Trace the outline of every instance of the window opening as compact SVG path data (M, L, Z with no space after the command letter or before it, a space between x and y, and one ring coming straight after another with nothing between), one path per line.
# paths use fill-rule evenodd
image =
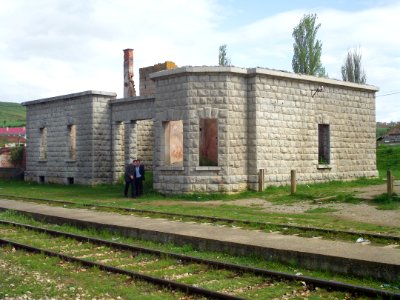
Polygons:
M40 141L39 158L41 160L46 160L47 158L47 128L45 127L41 128L40 129Z
M218 119L200 119L199 126L199 166L218 166Z
M69 125L68 128L68 156L70 160L76 160L76 126L74 125Z
M330 164L330 128L329 124L318 124L318 163L321 164Z
M164 132L164 161L165 165L170 165L183 166L183 123L182 119L177 121L171 121L163 122Z

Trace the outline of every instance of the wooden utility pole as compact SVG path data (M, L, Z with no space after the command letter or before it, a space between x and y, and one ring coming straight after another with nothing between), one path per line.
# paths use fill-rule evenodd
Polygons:
M258 186L258 191L261 192L264 190L264 185L265 181L264 180L264 169L260 169L259 171Z
M391 169L390 171L389 169L387 172L387 192L388 196L392 196L393 192L393 183L394 179L392 173Z
M296 192L297 187L296 186L296 170L291 170L291 194L295 194Z

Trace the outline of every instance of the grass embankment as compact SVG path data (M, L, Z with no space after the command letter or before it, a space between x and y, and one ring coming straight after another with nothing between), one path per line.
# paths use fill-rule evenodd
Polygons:
M4 102L0 102L0 127L16 127L25 126L26 122L26 108L20 104L18 103Z

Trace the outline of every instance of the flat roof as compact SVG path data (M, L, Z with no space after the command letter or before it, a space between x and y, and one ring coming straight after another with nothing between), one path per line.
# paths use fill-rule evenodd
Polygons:
M262 68L242 68L236 67L214 66L186 66L168 70L164 70L150 74L150 78L155 79L172 76L178 76L187 73L230 73L239 74L244 76L263 75L282 78L285 79L313 82L320 84L326 84L366 90L374 92L378 91L380 89L374 85L360 84L334 79L294 73L285 71Z
M87 91L62 95L54 97L45 98L34 100L29 101L21 103L22 105L27 106L42 103L53 101L58 101L67 99L76 98L88 95L96 95L113 97L113 98L117 96L117 94L113 92L107 92L99 91L89 90Z

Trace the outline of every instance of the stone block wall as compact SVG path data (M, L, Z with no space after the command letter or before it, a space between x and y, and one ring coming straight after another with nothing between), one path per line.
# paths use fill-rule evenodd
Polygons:
M105 183L111 182L111 160L109 107L108 103L110 99L115 98L116 94L103 92L88 91L79 93L37 100L24 103L27 108L27 163L25 179L29 181L88 184ZM70 132L67 128L72 125L76 126L76 158L71 160L69 140ZM41 132L47 132L44 156L40 157Z
M163 70L168 70L172 69L177 68L177 66L174 62L170 61L166 61L166 62L153 65L148 67L142 68L139 69L140 82L139 84L140 92L140 96L146 96L144 97L153 96L155 93L155 83L151 80L150 75L150 74Z
M238 191L247 188L247 119L246 114L247 80L241 68L239 74L229 74L230 68L195 68L187 67L172 71L166 77L154 74L156 83L155 107L156 111L155 126L155 164L154 185L155 189L168 193L193 192ZM201 119L218 119L218 166L199 166L199 143L200 137L199 128ZM184 146L182 166L170 166L165 163L163 122L183 120L183 140Z
M187 166L189 163L188 156L190 153L190 147L195 147L194 143L190 145L185 142L189 142L187 132L190 123L188 110L185 100L187 97L189 89L189 85L187 76L168 78L164 80L157 80L156 85L156 90L154 108L154 133L155 137L154 141L153 182L153 186L156 190L167 193L176 192L190 192L191 188L190 185L191 179ZM164 128L168 128L168 126L164 126L164 122L173 121L179 121L183 121L184 143L183 156L184 161L181 166L167 165L165 162L166 160Z
M348 83L339 81L292 74L280 74L253 70L257 74L251 88L254 92L257 107L256 116L257 138L256 143L257 169L265 169L265 185L290 184L290 170L297 170L297 181L301 183L334 180L346 180L361 177L370 177L377 176L376 165L375 140L375 96L376 88ZM318 124L329 124L330 136L330 164L322 164L318 159ZM257 182L248 182L252 187L256 187Z
M117 182L122 177L124 173L125 167L129 162L129 157L126 156L126 143L125 145L126 138L130 133L130 128L129 123L121 122L117 121L112 123L112 162L113 160L112 166L113 182Z
M137 136L136 140L137 144L137 151L136 158L141 160L141 164L145 165L146 169L152 169L153 165L154 138L153 130L153 120L140 120L136 122L137 126Z
M249 159L252 159L248 152L249 146L249 139L252 135L252 129L249 125L248 112L248 104L247 100L248 94L247 88L248 80L245 74L237 73L226 75L227 101L228 105L227 110L227 116L219 119L221 123L225 118L227 124L226 131L226 136L221 136L220 144L226 143L226 149L221 148L220 151L226 150L225 154L227 165L227 180L229 180L229 192L235 192L247 189L248 175L249 175L248 170Z
M155 170L154 185L156 189L167 193L182 192L206 192L221 191L234 192L248 188L257 189L258 183L258 170L265 169L265 185L290 184L290 170L296 170L299 183L335 180L348 180L360 177L370 177L377 176L375 158L375 87L333 80L264 69L243 69L227 67L186 67L174 70L161 72L151 75L156 82L155 161ZM184 157L183 166L179 167L165 165L162 122L182 119L184 127ZM203 118L218 118L218 166L203 167L199 166L199 121ZM322 164L318 158L318 124L329 125L329 164Z

